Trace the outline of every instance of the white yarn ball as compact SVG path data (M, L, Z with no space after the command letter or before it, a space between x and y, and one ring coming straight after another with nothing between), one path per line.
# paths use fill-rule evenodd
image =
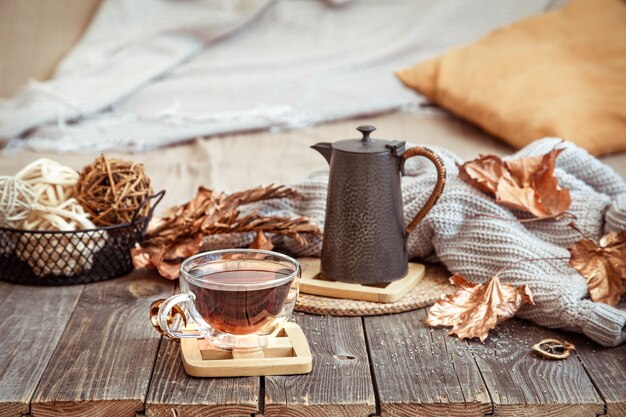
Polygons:
M71 168L60 164L52 160L41 158L31 163L18 172L15 177L30 185L34 191L37 198L37 202L43 206L54 207L58 206L74 196L75 192L74 188L79 176L78 172Z
M64 231L76 231L95 228L89 215L75 198L75 187L79 174L71 168L48 159L38 159L17 172L16 177L32 189L34 200L34 206L21 221L20 227L27 230ZM79 233L73 234L54 234L44 235L27 233L20 236L15 245L15 254L28 264L36 275L43 277L47 275L68 276L75 275L93 266L94 254L105 244L105 231L88 234Z
M71 276L93 267L94 255L104 244L104 231L99 231L90 236L86 234L60 234L50 235L46 240L34 235L21 235L16 245L16 254L22 260L28 263L35 274L41 277L48 275L62 276L60 275Z
M20 223L27 218L32 211L36 201L36 196L34 191L30 185L15 177L7 176L0 176L0 226L14 228L19 227Z
M71 168L48 159L42 158L31 163L18 172L15 177L30 186L35 196L36 202L35 206L21 224L22 228L29 230L69 231L94 228L95 226L90 220L89 215L74 197L76 184L79 174Z

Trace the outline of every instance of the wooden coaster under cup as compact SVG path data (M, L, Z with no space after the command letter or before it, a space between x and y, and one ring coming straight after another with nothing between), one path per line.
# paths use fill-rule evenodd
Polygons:
M402 279L388 283L376 284L367 284L347 283L335 281L323 277L320 273L320 258L302 258L298 260L302 266L302 276L300 284L300 291L304 293L328 297L377 302L382 303L392 303L398 301L413 289L425 275L425 266L418 263L409 263L409 269L407 275Z
M312 357L307 340L302 330L296 323L287 322L268 347L261 349L236 349L229 351L217 348L204 339L196 339L184 338L180 340L182 361L187 374L198 377L266 376L271 375L289 375L309 373L312 369Z

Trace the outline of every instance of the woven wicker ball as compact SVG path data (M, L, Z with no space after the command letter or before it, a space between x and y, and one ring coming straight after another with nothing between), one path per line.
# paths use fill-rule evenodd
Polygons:
M18 227L23 220L30 214L36 201L36 196L34 191L30 185L17 178L9 176L0 176L0 226L14 228Z
M109 159L102 155L83 169L76 185L76 198L90 215L93 222L98 226L107 226L128 223L135 217L147 217L150 208L146 201L152 194L150 180L145 174L143 165L129 161L114 159Z

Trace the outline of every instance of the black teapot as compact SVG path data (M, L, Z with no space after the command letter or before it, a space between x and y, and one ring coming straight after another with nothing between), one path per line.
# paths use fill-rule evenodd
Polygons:
M381 140L369 137L376 127L370 126L361 126L357 128L364 136L360 139L350 139L333 142L321 142L311 147L320 152L330 164L330 171L321 262L321 272L327 278L338 281L370 284L394 281L404 277L408 270L407 237L432 208L443 191L446 179L445 166L439 157L428 148L417 146L405 150L405 142ZM404 171L404 162L412 156L425 156L435 165L438 177L436 185L425 205L405 229L401 186L401 175Z

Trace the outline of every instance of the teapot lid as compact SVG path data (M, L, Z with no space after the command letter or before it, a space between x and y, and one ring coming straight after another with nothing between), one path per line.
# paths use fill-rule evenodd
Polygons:
M332 145L333 150L343 151L344 152L364 154L386 153L390 152L395 155L401 155L404 150L405 142L393 141L371 138L370 135L376 128L370 125L363 125L356 128L362 133L363 137L359 139L347 139L334 142Z

